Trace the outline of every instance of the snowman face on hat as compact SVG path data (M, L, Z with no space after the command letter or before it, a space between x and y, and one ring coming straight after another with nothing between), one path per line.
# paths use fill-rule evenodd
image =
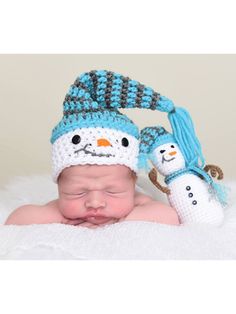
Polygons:
M153 151L152 156L152 160L154 164L157 168L160 173L165 176L169 175L176 171L184 168L185 166L185 161L183 156L177 144L173 142L171 142L159 146Z
M52 149L52 156L54 169L53 170L55 180L63 169L70 166L75 165L93 164L102 165L123 164L135 171L137 170L137 163L139 147L139 141L133 136L121 131L113 129L98 127L94 128L83 128L68 132L57 139L54 143Z

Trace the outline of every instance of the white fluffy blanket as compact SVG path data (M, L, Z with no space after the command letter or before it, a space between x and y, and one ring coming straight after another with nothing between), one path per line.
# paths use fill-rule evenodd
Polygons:
M195 226L171 226L148 222L128 222L118 223L101 228L93 229L57 224L21 226L4 226L3 224L10 212L20 205L28 203L42 204L56 197L56 186L51 181L49 176L39 176L15 178L5 189L0 191L0 259L236 259L236 182L227 183L231 188L231 196L230 205L225 211L225 221L221 227L217 227L201 225ZM139 180L139 188L160 199L160 195L151 185L147 179L142 176Z

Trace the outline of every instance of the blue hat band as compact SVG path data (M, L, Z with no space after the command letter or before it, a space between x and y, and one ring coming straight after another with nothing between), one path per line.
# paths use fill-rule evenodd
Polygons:
M115 111L108 110L101 112L102 111L92 112L92 111L75 114L64 116L57 126L53 129L51 139L52 144L61 136L67 133L76 129L96 127L101 127L119 130L124 132L135 137L135 138L139 139L139 131L137 126L126 116L120 113Z
M157 138L153 145L150 148L150 152L152 152L158 147L165 144L170 143L177 143L174 137L172 137L174 136L170 134L166 134L164 135L163 135Z

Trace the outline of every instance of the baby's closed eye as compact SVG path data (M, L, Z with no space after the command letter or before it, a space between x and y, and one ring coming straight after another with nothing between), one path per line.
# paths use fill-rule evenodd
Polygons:
M125 193L125 191L118 191L114 190L110 190L105 192L107 193L105 194L112 195L121 195Z
M63 192L62 194L69 198L72 198L81 197L85 196L87 192L85 191L77 191L79 192L75 192L71 193L73 192L66 193L68 192Z

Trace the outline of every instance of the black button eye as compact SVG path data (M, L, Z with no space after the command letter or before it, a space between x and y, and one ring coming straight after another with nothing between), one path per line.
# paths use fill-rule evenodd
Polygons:
M167 150L160 150L160 153L162 154Z
M129 144L129 142L127 138L122 138L122 146L127 147Z
M82 138L78 135L74 135L72 139L72 143L75 144L75 145L80 143L81 139Z
M171 148L175 148L175 146L173 145L171 145Z

